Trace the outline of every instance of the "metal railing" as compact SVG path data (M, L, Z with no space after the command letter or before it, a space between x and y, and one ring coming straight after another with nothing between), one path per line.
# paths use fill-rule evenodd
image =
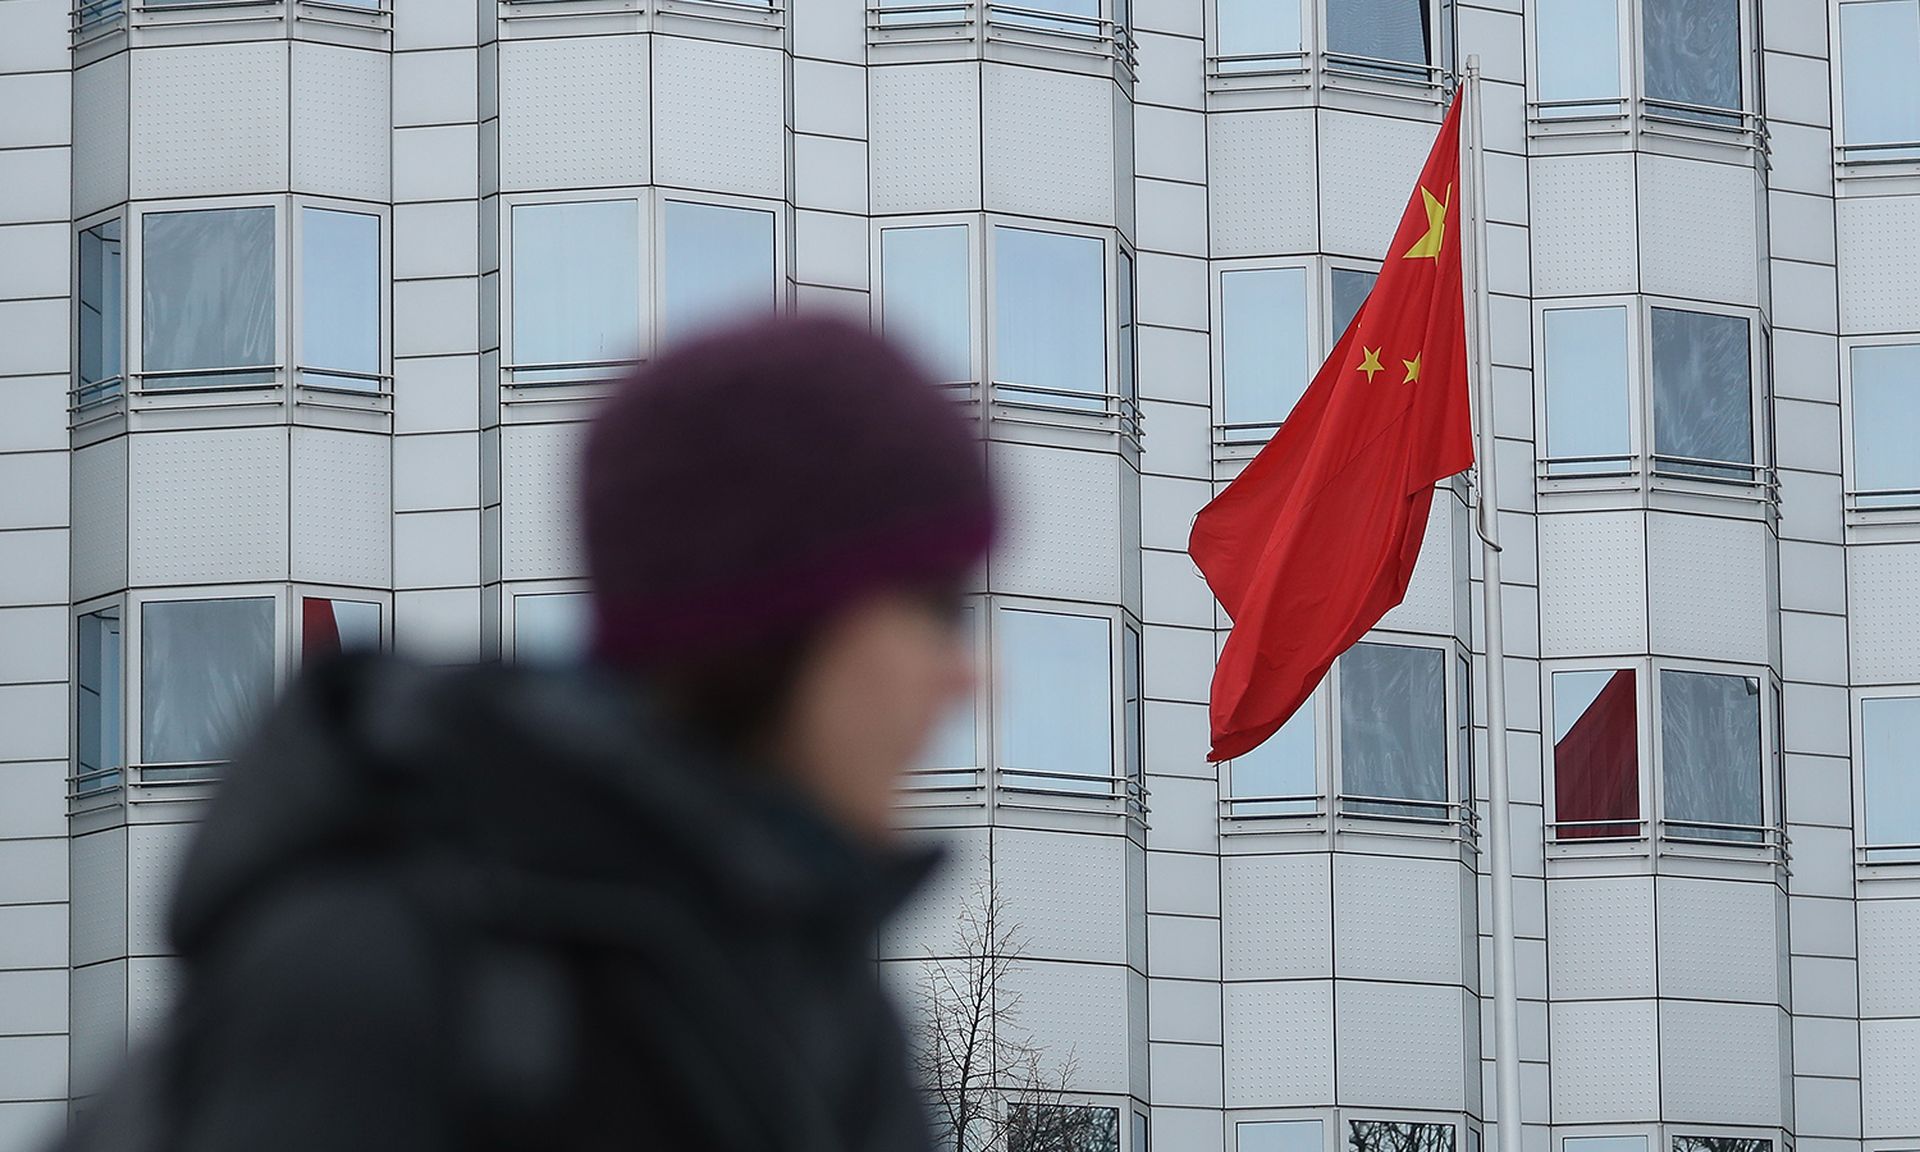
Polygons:
M1715 135L1734 134L1744 146L1764 152L1768 144L1765 119L1757 113L1746 110L1643 97L1637 103L1643 130L1656 134L1691 136L1704 131Z
M1908 511L1920 509L1920 488L1901 489L1876 489L1856 491L1848 491L1845 495L1845 507L1849 511L1870 513L1876 511Z
M1258 821L1265 826L1286 822L1301 823L1315 821L1327 815L1326 798L1318 793L1286 795L1230 795L1219 800L1221 819L1232 822Z
M994 772L994 787L1002 806L1052 811L1085 812L1089 803L1111 806L1117 803L1122 814L1145 823L1149 793L1143 778L1134 775L1081 773L1002 767ZM1077 799L1082 803L1067 803Z
M868 38L875 43L899 45L939 45L971 41L982 48L990 42L1042 48L1117 62L1131 71L1137 67L1136 49L1128 28L1107 18L1028 4L954 2L950 0L924 0L914 3L877 3L867 7Z
M134 763L79 773L70 778L68 796L69 804L80 811L118 804L199 799L206 793L204 786L217 783L221 779L228 761L189 761L150 764Z
M1094 392L996 381L989 384L988 394L996 411L996 418L1022 423L1056 426L1092 420L1123 436L1138 441L1144 430L1144 421L1138 403L1134 398L1107 392Z
M1920 164L1920 142L1883 142L1868 144L1839 144L1835 150L1840 165L1856 168L1868 168L1902 164Z
M1867 844L1856 846L1855 855L1858 864L1871 866L1882 865L1920 864L1920 843ZM1902 869L1903 874L1910 870Z
M501 369L504 382L514 387L537 387L600 382L620 378L642 361L629 358L592 361L561 361L503 365Z
M1662 818L1658 822L1659 854L1663 856L1699 859L1724 859L1729 851L1761 853L1776 864L1787 868L1791 862L1791 841L1783 829L1771 825Z
M1546 826L1549 837L1556 844L1569 845L1643 843L1648 839L1648 821L1644 818L1626 818L1548 822Z

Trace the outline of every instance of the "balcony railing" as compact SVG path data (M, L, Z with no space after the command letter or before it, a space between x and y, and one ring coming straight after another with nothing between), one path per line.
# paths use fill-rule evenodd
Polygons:
M1137 67L1137 53L1130 31L1124 26L1104 17L1041 6L988 2L983 3L924 0L911 3L878 3L867 8L869 42L876 46L937 46L972 43L983 55L991 44L1038 49L1091 59L1111 61L1125 68L1129 77Z

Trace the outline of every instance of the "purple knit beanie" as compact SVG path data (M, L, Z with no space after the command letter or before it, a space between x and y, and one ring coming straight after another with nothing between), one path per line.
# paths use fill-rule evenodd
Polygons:
M583 495L587 560L594 596L594 654L613 665L643 668L726 653L803 630L869 592L892 587L957 583L984 557L996 519L981 444L954 407L907 357L863 328L838 319L781 316L718 329L676 345L626 379L592 424L585 452Z

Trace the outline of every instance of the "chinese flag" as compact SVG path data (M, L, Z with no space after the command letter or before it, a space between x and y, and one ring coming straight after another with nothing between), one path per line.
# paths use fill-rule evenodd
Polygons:
M1336 659L1404 597L1419 552L1435 483L1472 465L1473 449L1466 365L1460 231L1459 97L1455 96L1367 300L1281 428L1235 481L1198 513L1188 550L1234 625L1216 669L1211 691L1211 761L1242 755L1265 741L1299 708Z

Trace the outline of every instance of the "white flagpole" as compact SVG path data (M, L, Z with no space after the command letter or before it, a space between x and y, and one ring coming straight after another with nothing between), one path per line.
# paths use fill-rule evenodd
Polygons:
M1494 1032L1499 1152L1523 1152L1514 920L1502 602L1501 550L1498 540L1493 399L1487 290L1481 84L1479 56L1470 54L1466 64L1469 128L1473 276L1470 283L1473 325L1472 369L1478 398L1476 460L1478 474L1477 531L1482 544L1484 626L1488 731L1487 771L1489 794L1495 1024Z

